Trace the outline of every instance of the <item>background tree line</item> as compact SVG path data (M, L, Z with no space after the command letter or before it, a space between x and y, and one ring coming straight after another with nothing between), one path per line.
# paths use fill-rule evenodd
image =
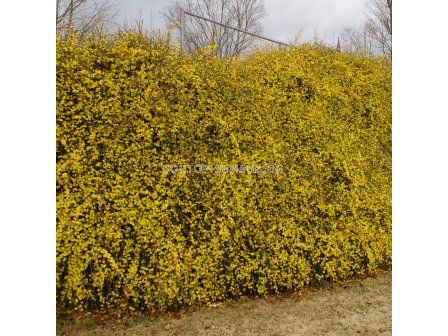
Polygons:
M165 20L166 28L173 29L171 39L179 39L180 9L241 29L260 35L264 30L260 22L267 14L263 0L172 0L170 5L165 7L163 11L159 13ZM365 16L363 21L350 27L344 27L341 34L341 51L351 53L360 50L372 55L385 54L392 58L392 0L367 0L364 4ZM122 33L128 25L121 25L116 22L116 18L119 12L117 3L113 0L56 0L56 30L60 32L62 38L72 29L79 30L81 37L85 37L90 33L98 30L101 23L104 33ZM248 50L258 42L251 36L195 17L185 15L184 45L186 53L191 53L202 47L212 43L217 46L217 55L221 57L238 55ZM142 22L137 22L137 31L145 33L150 38L148 31L144 29Z

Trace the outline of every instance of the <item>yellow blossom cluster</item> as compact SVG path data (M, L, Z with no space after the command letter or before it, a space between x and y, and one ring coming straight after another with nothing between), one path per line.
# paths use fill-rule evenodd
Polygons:
M300 288L312 281L342 279L392 264L391 194L392 190L392 72L381 60L361 55L340 54L320 47L290 47L280 51L260 49L244 57L223 59L213 56L213 48L205 48L189 56L172 47L168 40L150 44L138 33L127 33L110 40L105 36L82 40L74 33L66 39L57 39L57 186L57 303L59 307L113 307L156 310L199 302L213 302L243 294L261 295ZM163 165L226 165L283 166L282 172L266 173L180 173L164 172Z

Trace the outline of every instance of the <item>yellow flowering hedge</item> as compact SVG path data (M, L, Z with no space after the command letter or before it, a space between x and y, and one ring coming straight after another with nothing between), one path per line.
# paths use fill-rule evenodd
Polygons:
M170 47L167 39L153 44L146 43L142 35L128 32L113 39L103 35L82 42L75 33L66 40L57 39L57 215L57 307L84 309L93 307L158 310L199 302L213 302L243 294L263 295L286 290L297 290L312 281L340 279L392 265L391 185L392 117L391 70L380 61L359 55L338 54L320 47L290 48L280 51L262 49L239 59L220 60L207 48L189 57ZM164 165L200 165L251 165L265 169L270 165L283 167L273 173L251 172L225 173L165 172Z

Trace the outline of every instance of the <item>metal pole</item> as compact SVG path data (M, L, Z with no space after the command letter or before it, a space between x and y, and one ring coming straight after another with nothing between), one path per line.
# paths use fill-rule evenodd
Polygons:
M229 26L225 24L205 18L195 14L185 11L184 12L182 9L183 13L203 19L219 25L222 26L230 28L247 34L266 40L276 43L281 44L286 46L290 46L289 45L263 36L255 34L245 31L244 30Z
M337 51L339 54L340 52L340 47L339 36L338 38Z

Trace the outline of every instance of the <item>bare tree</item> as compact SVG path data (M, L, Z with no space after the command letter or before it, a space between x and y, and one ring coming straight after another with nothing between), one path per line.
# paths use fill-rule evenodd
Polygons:
M103 23L103 30L107 30L112 25L117 25L111 20L119 13L116 9L116 3L111 0L56 0L56 30L64 34L71 29L71 25L75 31L79 29L82 36L84 36L96 29L98 24Z
M367 0L364 5L366 18L359 25L351 27L345 27L341 35L342 43L346 50L351 51L354 49L360 49L371 54L377 54L379 53L388 55L392 60L392 0Z
M264 5L263 0L177 0L172 2L170 6L165 7L161 13L165 19L167 28L179 27L181 21L180 16L181 9L218 22L257 34L261 34L264 30L259 21L267 15ZM217 54L220 57L233 56L238 55L250 48L255 42L252 36L247 34L206 21L189 15L185 15L184 28L184 47L186 52L190 53L204 46L210 45L210 41L218 47ZM180 36L179 29L176 29L173 36Z
M365 5L368 14L366 23L367 35L372 38L375 43L377 48L384 54L388 54L392 58L392 0L369 0Z
M351 26L353 27L345 27L341 35L341 42L342 49L350 53L353 53L357 51L362 51L372 55L376 54L376 50L374 46L374 42L368 33L367 27L363 22L362 24Z

